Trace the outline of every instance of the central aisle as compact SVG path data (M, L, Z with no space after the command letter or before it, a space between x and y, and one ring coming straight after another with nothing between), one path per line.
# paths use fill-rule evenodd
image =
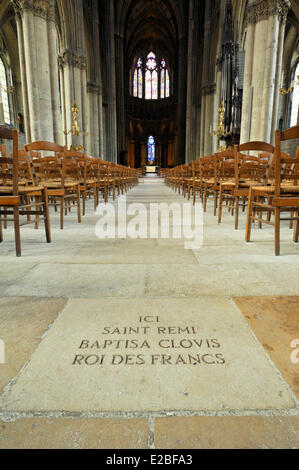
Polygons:
M25 229L23 239L23 257L16 261L11 243L11 252L0 251L1 262L7 263L6 276L0 280L3 297L0 301L5 308L2 324L7 332L7 344L17 351L20 341L15 344L8 332L13 330L18 337L23 337L25 351L17 364L10 364L1 383L3 390L0 400L0 416L6 421L37 416L54 419L66 416L74 418L145 418L151 427L154 419L168 415L187 416L238 416L271 414L298 415L298 402L293 392L233 301L233 296L264 295L294 295L297 287L298 268L286 257L279 263L272 255L272 245L265 239L270 234L263 232L264 241L253 248L243 242L243 233L232 231L231 216L226 216L221 227L217 226L209 208L204 221L204 244L200 250L185 250L183 239L114 239L102 240L96 237L96 227L101 215L93 215L91 200L83 223L80 227L72 216L67 216L65 231L58 230L58 216L51 213L53 242L50 246L40 242L40 233ZM150 203L185 204L186 200L169 189L159 177L144 178L126 197L127 208L137 210L141 203L149 209ZM280 279L284 268L288 268L288 285L282 285ZM42 313L36 309L37 302L42 302ZM148 442L153 446L151 429ZM160 228L166 222L159 217ZM59 305L53 314L53 302ZM174 227L176 222L171 216L170 222ZM117 208L119 201L115 201L112 206ZM24 336L24 322L27 328Z

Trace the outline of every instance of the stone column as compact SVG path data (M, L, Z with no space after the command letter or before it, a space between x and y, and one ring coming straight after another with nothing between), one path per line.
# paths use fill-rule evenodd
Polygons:
M250 98L251 94L250 92L252 80L253 66L254 44L255 39L254 35L255 31L255 25L249 23L247 29L245 49L246 52L245 57L244 82L243 89L242 118L241 119L241 135L240 142L243 143L247 142L249 138L248 132L248 128L251 124L250 105Z
M44 140L50 141L54 141L54 133L53 124L54 120L52 102L51 78L50 73L48 33L48 25L46 19L38 15L34 15L35 35L35 39L36 41L33 53L36 53L37 58L36 65L36 75L34 79L38 88L39 102L38 101L39 108L38 117L40 128L40 134ZM56 82L58 79L58 73L56 76Z
M100 158L104 159L104 126L103 107L103 103L102 88L100 88L98 94L98 106L99 112L98 116L99 116L98 120L99 132L99 154Z
M63 83L62 88L63 94L62 98L64 111L65 114L64 121L67 128L62 130L68 132L72 130L73 120L72 106L75 100L79 110L78 119L78 124L82 133L78 136L74 136L70 133L65 138L65 144L68 148L72 145L76 147L82 145L87 152L88 141L88 137L83 135L83 132L88 131L88 117L87 104L86 61L86 57L80 54L76 54L66 49L59 57L60 76L62 77Z
M103 155L100 151L100 116L102 112L102 106L99 110L99 87L94 84L88 84L87 91L88 89L88 125L89 133L88 137L89 145L89 150L93 156L97 157L101 157Z
M59 73L58 68L57 34L56 27L55 14L55 10L54 1L52 0L49 11L48 20L48 33L49 55L49 68L51 88L52 102L53 124L54 138L55 142L61 144L62 142L62 130L61 109L60 94L58 78Z
M130 140L129 143L128 160L128 165L132 168L136 167L135 166L135 142L134 140Z
M271 135L274 136L277 128L278 130L279 108L280 95L277 91L281 86L282 63L283 57L284 41L286 21L282 21L279 26L278 46L278 50L276 66L275 77L274 90L275 90L274 94L273 113Z
M52 103L53 95L52 95L54 83L51 79L51 65L50 58L53 58L52 40L48 35L48 22L53 20L53 0L13 0L12 3L16 13L16 17L18 36L18 43L20 58L23 98L23 104L27 141L44 140L54 141L54 121L57 122L57 115L54 115ZM56 74L56 82L58 82L58 77Z
M21 15L16 14L16 19L18 39L18 47L20 63L20 69L21 81L23 104L24 118L24 122L26 138L26 142L31 142L30 121L29 106L28 101L27 84L27 80L25 60L24 43L23 28L21 19Z
M186 134L186 107L187 67L186 63L187 59L187 38L188 37L184 36L179 39L179 47L178 70L178 126L179 132L176 151L174 157L174 165L178 165L185 162Z
M187 72L187 97L186 101L187 105L186 114L186 155L185 162L188 163L193 160L192 156L193 152L192 138L195 130L194 127L193 112L192 114L194 103L194 63L193 52L194 48L193 44L194 34L194 20L193 16L194 12L194 7L193 0L189 0L189 22L188 45Z
M106 92L105 101L107 105L105 112L106 124L106 160L113 162L118 162L117 130L117 121L116 88L115 52L115 36L114 13L114 3L109 0L105 0L104 6L105 6L103 17L104 27L103 25L104 33L102 38L103 46L105 53L106 79Z
M4 113L3 104L2 91L0 87L0 125L4 125L5 124L4 119Z
M250 0L247 13L248 29L248 35L246 45L245 73L244 92L242 111L242 121L241 142L248 140L260 140L273 143L274 139L273 131L276 126L278 109L276 104L279 91L279 82L275 77L280 77L281 71L281 51L282 41L281 36L283 32L281 26L285 21L290 4L289 0ZM249 95L251 88L253 92L251 123L249 114L250 110L249 103ZM248 128L250 128L250 132L248 136Z
M221 101L221 91L222 75L222 71L218 69L216 80L216 92L214 101L213 112L213 131L217 130L217 129L219 122L219 109ZM216 134L212 139L212 153L214 153L218 150L219 146L219 138Z
M215 90L215 85L211 85L205 88L206 97L205 95L205 115L203 141L204 139L204 148L203 155L208 155L212 153L212 144L211 127L214 120L213 109L214 98Z
M168 166L174 166L174 148L173 141L169 141L168 144L168 153L167 151L168 157Z
M200 133L200 156L204 156L204 140L205 124L206 112L205 114L206 108L206 96L202 94L201 101L201 114Z
M144 166L146 165L146 146L145 142L141 142L141 165Z
M39 115L39 95L38 70L35 51L36 43L34 21L33 13L29 10L25 10L22 17L24 37L25 67L26 67L28 104L30 119L30 132L31 140L34 141L39 140L41 133Z
M125 79L124 72L124 38L116 34L116 65L117 69L116 80L117 105L117 122L118 144L118 150L121 151L125 150L125 103L124 99L125 95L125 89L124 84L127 83Z

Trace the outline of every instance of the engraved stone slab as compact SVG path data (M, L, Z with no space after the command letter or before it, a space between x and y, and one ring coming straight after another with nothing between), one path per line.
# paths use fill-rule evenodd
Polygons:
M203 297L195 299L72 299L58 318L33 354L30 361L17 379L5 391L0 400L1 410L24 411L62 411L77 412L126 411L139 412L143 411L216 410L288 409L296 406L293 395L262 347L253 335L248 325L231 300L224 298Z

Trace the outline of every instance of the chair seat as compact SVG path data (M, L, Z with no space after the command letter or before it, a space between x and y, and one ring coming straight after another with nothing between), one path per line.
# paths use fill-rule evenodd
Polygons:
M30 187L20 186L18 189L19 194L30 194L30 193L43 191L44 187L42 186L32 186ZM12 194L13 190L11 186L4 186L0 187L0 194Z
M251 180L253 181L247 180L249 181L243 181L239 183L240 188L241 187L245 187L258 186L260 184L262 186L265 184L263 183L258 183L257 181Z
M227 181L228 182L222 182L221 185L223 187L235 187L235 182L231 182Z
M214 179L209 179L204 181L204 183L209 184L214 184L215 183L215 179L213 178Z
M281 188L281 192L287 194L287 193L298 194L299 196L299 186L286 185L282 185ZM260 191L265 192L270 194L275 192L275 187L273 186L254 186L252 189L255 191Z

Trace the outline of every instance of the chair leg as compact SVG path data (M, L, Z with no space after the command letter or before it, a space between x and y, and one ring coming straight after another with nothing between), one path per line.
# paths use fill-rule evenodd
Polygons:
M61 196L60 207L60 229L63 230L64 226L64 211L65 201L64 196Z
M258 223L258 228L260 229L264 228L263 227L261 220L259 220ZM263 211L262 211L260 212L259 213L259 219L263 219ZM260 202L264 202L263 201L264 198L260 198L260 200L259 198Z
M296 219L294 230L294 242L297 243L299 242L299 220L297 220ZM299 219L299 209L297 212L297 218Z
M77 191L77 209L78 219L78 223L81 223L82 222L81 213L81 203L80 190L78 186Z
M2 226L1 213L0 215L0 243L3 242L3 231Z
M222 190L220 187L219 197L218 214L218 224L220 224L222 220L222 213L223 199Z
M235 230L238 230L239 216L239 197L236 197L235 200Z
M83 211L83 216L85 216L86 212L86 190L84 190L83 193L82 197L83 201L83 205L82 203L83 209L82 209Z
M15 237L16 255L17 257L21 257L21 246L20 229L19 210L18 206L13 208L14 218L14 223Z
M207 190L207 185L205 185L203 192L203 196L204 212L208 211L207 210L207 194L208 188Z
M47 243L51 243L50 223L49 209L48 198L48 193L46 187L43 191L42 195L43 209L44 223L45 227L46 237Z
M27 195L24 198L25 202L26 200L26 205L29 206L30 206L31 201L31 197ZM27 214L27 221L30 222L31 220L30 214ZM28 213L30 211L30 207L28 207L27 210Z
M293 225L293 220L290 220L289 224L289 228L292 229L293 229L294 223ZM291 218L295 217L294 216L294 212L291 212Z
M267 221L270 222L271 220L272 213L269 209L267 216ZM269 205L272 205L272 199L270 196L267 201L268 206Z
M275 256L279 256L280 254L280 209L281 208L277 207L275 209Z
M94 211L96 211L98 204L98 188L97 190L96 185L95 183L93 192L94 200Z
M217 214L217 206L218 200L217 193L218 192L214 191L214 216L218 215Z
M254 194L251 188L250 189L250 190L248 198L248 206L247 213L246 228L245 241L248 242L250 242L251 233L252 223L252 218L251 214L254 200Z
M39 227L39 215L36 215L35 224L35 229L37 230ZM37 196L36 195L35 200L36 204L40 203L39 202L39 197ZM40 210L39 209L39 207L37 204L36 206L36 211Z

